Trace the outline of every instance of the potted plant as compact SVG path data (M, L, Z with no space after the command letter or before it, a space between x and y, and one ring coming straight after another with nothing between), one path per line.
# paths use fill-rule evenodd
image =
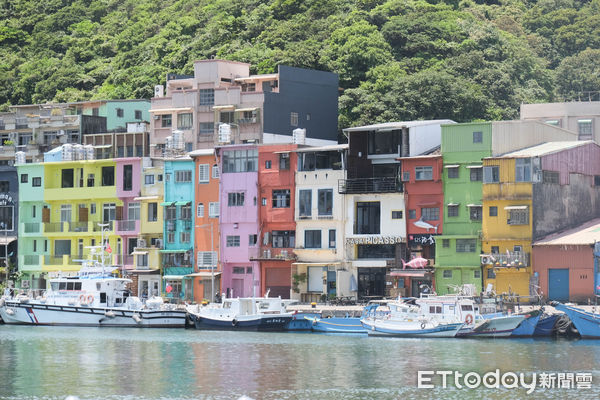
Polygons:
M306 282L307 277L307 273L301 273L299 274L293 274L292 276L293 282L293 286L292 288L295 293L299 293L300 291L299 287L300 283L302 283Z

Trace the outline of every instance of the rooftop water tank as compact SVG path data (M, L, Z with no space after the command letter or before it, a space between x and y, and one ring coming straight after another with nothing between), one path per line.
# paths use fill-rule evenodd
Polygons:
M230 144L231 142L231 126L228 124L221 124L219 125L218 138L218 142L222 144Z
M15 164L25 164L26 162L26 153L22 151L17 151L15 154Z
M293 134L292 141L293 144L304 145L306 141L306 129L300 128L298 128L293 130Z
M65 161L72 161L73 159L73 146L70 144L63 144L62 147L62 160Z

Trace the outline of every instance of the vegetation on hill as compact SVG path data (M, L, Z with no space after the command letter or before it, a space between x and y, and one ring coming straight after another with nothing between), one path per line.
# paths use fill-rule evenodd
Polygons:
M600 0L446 0L67 0L0 0L0 110L7 110L7 105L121 98L150 98L155 84L163 84L167 72L191 74L194 60L212 58L236 60L251 63L253 73L273 73L279 64L333 71L340 75L340 127L395 120L446 118L462 121L516 118L522 102L559 101L576 98L583 93L600 91Z

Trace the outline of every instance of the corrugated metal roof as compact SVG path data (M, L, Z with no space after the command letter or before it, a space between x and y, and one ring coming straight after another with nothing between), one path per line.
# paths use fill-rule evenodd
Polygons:
M210 155L214 154L214 149L212 148L210 149L200 149L189 152L188 154L190 157L199 156L203 156Z
M592 141L562 141L558 142L549 142L511 152L494 158L524 158L545 155L585 145L591 143L595 143Z
M546 245L589 245L593 244L597 241L600 241L600 218L597 218L579 227L566 231L550 235L534 243L535 246Z
M310 152L331 151L338 151L348 149L349 145L347 144L339 144L335 145L321 146L307 147L299 148L293 151L298 152Z
M369 125L365 126L355 127L343 129L344 132L371 131L383 131L396 129L400 129L403 127L409 128L419 126L442 124L451 123L455 123L454 121L447 119L442 119L440 120L420 120L410 121L392 122Z

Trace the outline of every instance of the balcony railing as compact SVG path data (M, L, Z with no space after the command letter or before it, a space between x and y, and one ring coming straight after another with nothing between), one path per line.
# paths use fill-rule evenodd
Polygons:
M70 222L69 225L69 232L88 232L88 223L87 221L85 222Z
M482 265L492 265L496 267L526 267L530 265L530 253L526 252L518 251L514 252L495 253L489 254L484 254L480 255Z
M66 257L67 265L71 263L71 257L69 256L67 257L59 256L45 255L44 258L44 264L47 265L63 265Z
M295 255L293 252L292 248L282 248L263 247L259 248L249 248L249 260L295 260Z
M118 265L133 265L134 263L134 256L132 255L115 255L115 257L114 262Z
M403 185L394 177L382 177L380 178L363 178L339 180L338 183L338 192L342 194L367 193L386 193L403 192Z
M40 263L40 256L38 255L24 255L23 260L24 265L39 265ZM61 259L61 264L62 262L62 257Z
M61 222L54 222L52 223L44 223L44 232L51 233L63 232L63 223Z
M190 265L184 266L186 265L181 265L179 266L164 266L164 275L187 275L193 273L193 267Z
M32 222L30 223L23 223L23 232L26 233L40 233L41 224L38 222Z
M110 221L102 222L96 221L92 223L93 227L93 232L101 232L104 227L110 231L112 231L114 226L114 221ZM101 226L98 224L107 225L106 227Z
M117 230L122 232L127 231L135 231L136 229L136 220L121 220L117 221Z

